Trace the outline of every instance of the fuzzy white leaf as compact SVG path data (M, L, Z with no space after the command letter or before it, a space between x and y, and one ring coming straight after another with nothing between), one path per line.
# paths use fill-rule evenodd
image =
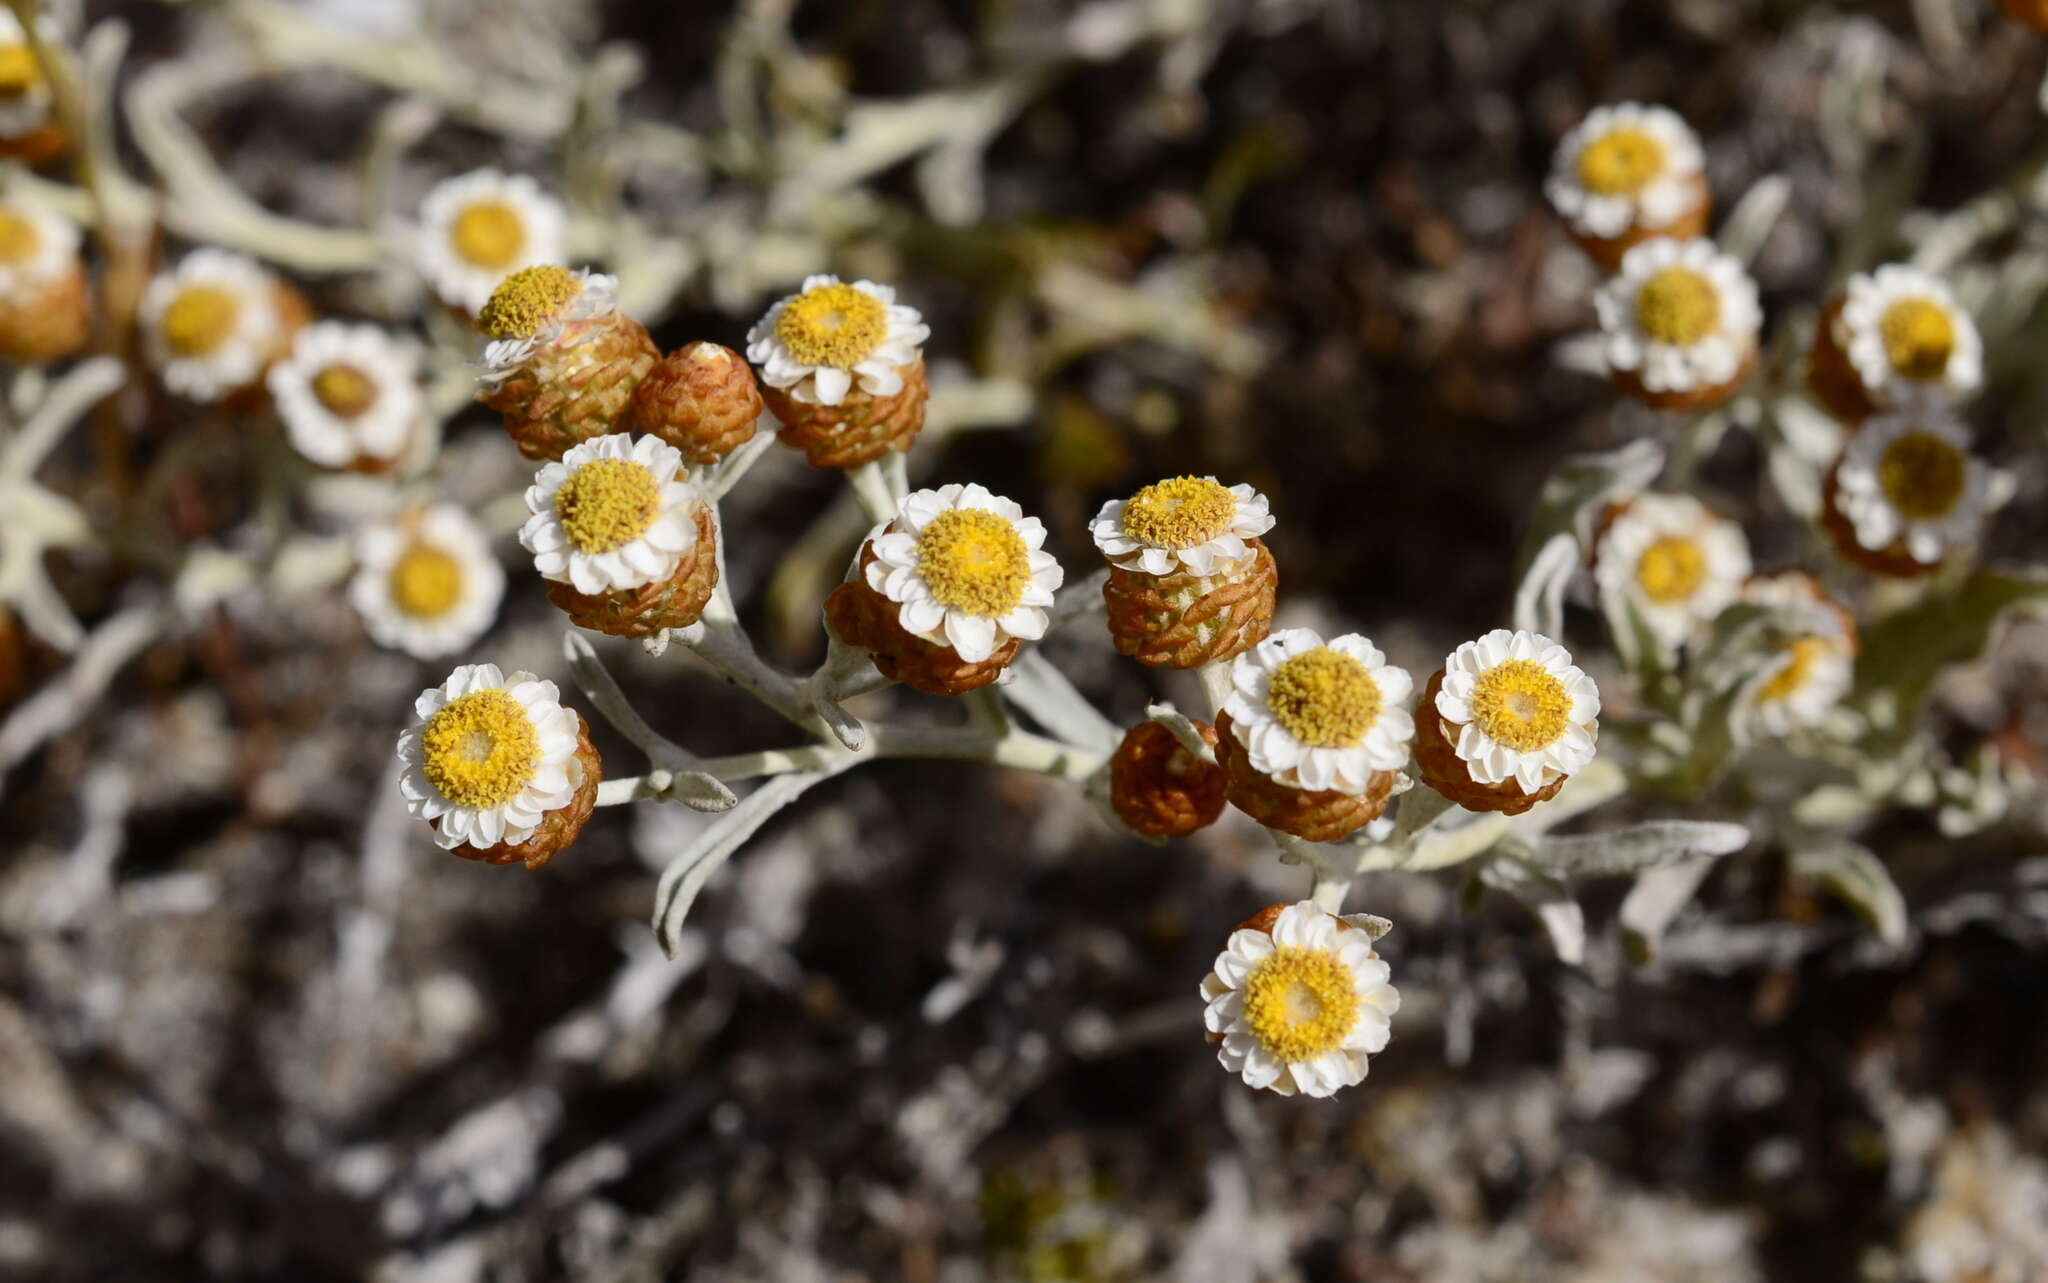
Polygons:
M1896 947L1904 942L1908 930L1905 901L1885 865L1868 848L1844 841L1794 852L1791 865L1796 874L1820 879L1876 930L1882 940Z
M1750 832L1742 825L1711 821L1663 820L1599 834L1547 838L1535 845L1531 858L1541 866L1563 874L1583 876L1610 876L1632 873L1704 857L1718 857L1741 849L1749 842Z

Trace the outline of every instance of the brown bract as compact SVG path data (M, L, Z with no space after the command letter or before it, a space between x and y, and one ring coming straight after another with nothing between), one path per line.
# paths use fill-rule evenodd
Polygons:
M1819 526L1842 558L1865 569L1894 578L1916 578L1933 573L1942 563L1922 563L1910 554L1903 539L1896 539L1884 548L1875 550L1865 547L1858 541L1853 522L1840 510L1838 476L1840 465L1839 459L1824 480Z
M1591 259L1607 273L1617 272L1628 250L1646 241L1660 239L1690 240L1704 235L1709 225L1712 209L1711 196L1704 175L1694 174L1691 179L1696 199L1686 213L1672 223L1656 228L1632 226L1618 237L1604 238L1572 232L1572 238Z
M855 577L839 585L827 598L823 609L828 628L843 642L869 649L874 666L885 676L926 693L949 696L962 694L991 685L1014 659L1020 648L1019 640L1011 637L984 661L966 662L953 647L932 643L905 630L898 621L899 605L868 586L862 575L875 556L865 543Z
M708 342L696 342L677 350L657 363L635 389L627 416L632 429L657 437L680 450L687 461L698 466L714 462L754 437L764 403L756 378L744 358L732 349Z
M18 161L31 168L40 168L66 155L70 149L68 134L53 120L28 133L14 138L0 138L0 157Z
M1264 639L1270 628L1277 590L1277 566L1268 549L1256 537L1245 540L1253 555L1234 566L1205 577L1184 569L1159 576L1112 566L1103 589L1111 636L1118 652L1144 663L1186 669L1231 659Z
M527 459L558 460L578 443L613 432L641 381L661 358L643 325L617 312L573 324L495 386L479 395L478 401L502 414L506 430Z
M893 396L876 397L854 386L837 407L797 401L787 390L761 385L761 396L782 425L778 435L781 443L804 451L808 462L814 467L848 469L873 461L891 449L905 452L923 425L929 389L922 353L900 370L904 386Z
M1877 409L1859 374L1835 338L1835 323L1846 301L1846 295L1837 294L1829 303L1818 319L1810 350L1807 374L1808 387L1818 403L1847 427L1854 430Z
M1441 667L1430 679L1416 708L1414 752L1417 767L1425 782L1443 796L1465 809L1518 815L1555 796L1569 777L1560 776L1533 793L1526 792L1512 779L1495 784L1483 784L1473 779L1465 762L1455 754L1456 731L1436 711L1436 699L1447 673Z
M1227 796L1230 803L1260 823L1307 841L1332 841L1352 833L1383 814L1392 797L1397 778L1396 772L1375 772L1363 794L1353 795L1334 790L1305 790L1280 784L1253 768L1246 750L1233 736L1230 716L1223 712L1217 717L1217 758L1228 774Z
M573 710L568 710L577 718L578 739L571 770L582 773L574 795L566 806L545 813L534 833L520 843L502 842L486 849L464 844L450 851L461 858L491 864L523 863L528 870L537 869L573 843L594 810L602 772L602 761L589 736L588 723Z
M0 300L0 358L24 364L46 364L74 356L85 346L91 331L90 293L84 263L75 261L70 270L55 280L32 285L13 296Z
M1110 760L1110 801L1118 816L1135 832L1156 837L1181 837L1214 823L1224 805L1228 774L1221 765L1205 761L1187 749L1173 732L1159 722L1145 721L1128 730ZM1194 724L1213 751L1219 739L1213 726Z
M1741 366L1731 378L1718 384L1681 391L1652 391L1644 386L1637 371L1612 370L1611 379L1616 389L1654 410L1676 412L1697 412L1717 407L1731 398L1755 369L1758 359L1757 348L1752 344Z
M639 587L594 595L579 593L568 583L550 582L547 589L550 602L565 612L576 626L616 636L646 638L664 629L682 628L697 622L715 589L718 575L717 528L709 506L699 505L696 515L696 541L669 578Z
M2040 31L2048 32L2048 0L2000 0L2001 9L2013 20Z

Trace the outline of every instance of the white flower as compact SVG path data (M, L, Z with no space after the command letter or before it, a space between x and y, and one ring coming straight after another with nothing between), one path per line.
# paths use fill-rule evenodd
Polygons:
M1253 1088L1325 1098L1366 1078L1370 1056L1385 1049L1400 1000L1387 964L1376 956L1368 933L1305 901L1282 908L1268 931L1244 926L1233 933L1199 988L1206 1005L1204 1020L1223 1066Z
M577 758L578 718L560 704L557 686L524 671L505 675L493 664L458 666L441 686L424 691L413 705L417 722L400 735L396 751L403 766L400 787L412 815L436 823L437 844L450 849L466 844L481 849L529 839L546 813L568 805L585 779Z
M356 538L358 570L349 588L350 599L372 637L380 644L423 658L435 658L468 648L493 625L506 579L483 531L460 507L439 504L365 529Z
M1063 572L1053 557L1041 549L1046 534L1040 519L1024 516L1019 505L976 484L953 484L909 493L901 502L897 518L873 530L868 543L876 558L865 569L867 586L899 606L898 623L908 632L934 644L953 648L966 663L981 663L1012 638L1034 640L1042 636Z
M1718 251L1710 240L1677 241L1659 238L1634 246L1623 258L1619 274L1602 286L1594 299L1603 337L1603 354L1610 369L1633 373L1650 393L1683 392L1722 385L1736 378L1756 349L1761 314L1756 287L1739 261Z
M1238 565L1252 554L1245 540L1265 534L1275 524L1265 497L1246 484L1224 487L1213 477L1183 476L1149 485L1127 500L1110 500L1098 511L1089 528L1096 546L1115 567L1162 577L1183 568L1201 576Z
M293 448L310 461L327 468L342 468L362 460L385 462L397 459L426 421L426 405L419 379L419 354L415 347L374 326L325 321L300 330L287 357L273 365L266 381Z
M788 390L795 401L839 406L856 382L862 391L877 397L895 396L903 387L902 369L912 363L929 332L915 309L895 302L894 287L863 280L847 284L830 274L806 277L799 292L775 302L747 334L747 358L761 368L761 380L771 387Z
M1938 564L1951 552L1976 541L1989 508L1990 470L1970 453L1966 428L1944 411L1882 413L1867 420L1851 438L1838 465L1836 504L1862 547L1879 551L1901 542L1908 556L1924 565Z
M1609 602L1629 602L1653 634L1669 647L1684 645L1699 626L1710 622L1737 598L1752 568L1746 539L1739 524L1718 516L1688 494L1645 493L1628 502L1615 516L1598 542L1594 573L1602 594Z
M547 348L571 348L598 334L617 311L617 279L609 275L553 268L524 274L501 294L494 292L498 307L486 308L479 320L486 336L482 350L480 383L493 387ZM501 337L491 337L494 326L509 326Z
M30 289L60 278L78 266L81 235L78 226L58 213L37 205L11 200L0 204L0 297L19 299Z
M1415 722L1404 704L1413 687L1407 671L1387 664L1384 656L1368 639L1352 633L1325 641L1310 629L1275 632L1232 661L1232 690L1223 707L1232 720L1231 734L1245 749L1253 768L1284 786L1314 791L1331 789L1354 796L1365 793L1375 773L1402 770L1409 758Z
M1700 197L1698 183L1704 167L1700 141L1681 117L1666 108L1625 103L1597 108L1564 137L1555 154L1546 191L1556 211L1581 235L1614 240L1634 228L1654 230L1670 226L1691 211Z
M1853 686L1854 658L1846 641L1839 635L1808 635L1794 638L1778 651L1748 683L1742 697L1747 729L1753 728L1771 737L1783 737L1797 730L1818 726Z
M582 442L540 469L525 498L532 514L518 535L544 579L570 584L577 592L592 595L644 586L670 578L696 542L700 494L684 473L680 451L657 438L617 433Z
M1942 280L1918 269L1895 263L1849 279L1842 306L1833 322L1833 340L1853 366L1866 392L1880 407L1933 406L1971 394L1982 381L1982 346L1977 327Z
M52 104L51 90L19 19L11 7L0 6L0 138L17 139L33 133L50 119ZM45 25L45 39L54 36ZM48 17L39 17L39 24L47 24Z
M256 383L277 350L282 323L277 304L278 280L246 256L214 248L201 248L186 255L172 271L157 274L144 292L140 308L144 346L166 387L193 400L207 402Z
M441 181L423 197L413 241L415 267L444 302L471 315L480 311L504 277L521 268L538 264L560 264L565 258L566 214L561 204L530 177L485 168Z
M1473 780L1484 785L1513 781L1527 794L1582 769L1595 756L1600 698L1595 682L1575 665L1564 647L1537 633L1496 629L1454 651L1445 661L1445 674L1435 702L1447 735Z

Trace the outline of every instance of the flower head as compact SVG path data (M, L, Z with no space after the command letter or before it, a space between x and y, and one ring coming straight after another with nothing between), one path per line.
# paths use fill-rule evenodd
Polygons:
M1366 638L1350 633L1327 641L1308 628L1276 632L1236 658L1232 668L1232 691L1223 705L1254 769L1280 784L1311 791L1333 790L1355 796L1365 792L1376 773L1402 770L1415 729L1413 717L1403 704L1413 690L1408 672L1386 663L1384 655Z
M356 541L358 571L349 588L350 599L372 637L380 644L423 658L436 658L468 648L492 626L503 594L504 574L484 534L466 512L453 505L439 504L363 530Z
M1623 257L1620 273L1601 288L1595 299L1603 336L1605 359L1612 370L1633 374L1650 393L1682 393L1726 384L1737 377L1755 350L1761 317L1756 288L1738 260L1719 252L1711 241L1652 239L1634 247Z
M556 685L523 671L506 675L494 664L458 666L441 686L424 691L413 705L417 722L400 735L401 790L414 817L434 822L438 845L452 849L466 844L478 848L521 842L532 835L546 813L569 805L582 781L576 758L579 727L576 715L561 705Z
M485 341L482 358L484 384L495 384L534 357L542 349L598 332L595 327L583 323L600 321L617 314L617 278L580 269L574 271L551 265L539 265L510 273L490 295L478 314L477 326Z
M422 200L413 252L417 269L444 302L473 316L507 275L528 265L560 263L565 255L566 215L561 204L526 175L506 175L494 169L482 169L439 182Z
M78 265L81 234L78 226L63 216L41 206L18 201L0 202L0 298L13 298L29 288L56 280Z
M1584 767L1595 756L1600 697L1594 681L1573 663L1564 647L1536 633L1497 629L1459 647L1447 659L1435 711L1451 731L1454 750L1475 782L1492 785L1511 780L1529 794Z
M1038 518L1024 516L1018 505L975 484L951 485L909 493L899 506L898 517L873 531L868 544L874 555L864 574L869 587L899 607L898 622L905 631L936 645L951 647L968 664L986 660L1010 638L1033 640L1043 636L1054 594L1064 577L1055 559L1041 549L1046 533Z
M1700 625L1711 622L1737 596L1752 567L1748 546L1740 525L1716 515L1688 494L1644 493L1628 503L1615 516L1599 540L1594 572L1604 598L1631 603L1649 630L1668 646L1681 646Z
M525 496L532 515L520 529L519 538L545 579L570 584L577 592L592 595L638 587L670 578L696 541L699 493L683 472L680 452L657 439L620 433L592 439L569 449L559 462L543 465Z
M1782 737L1800 729L1817 726L1853 686L1854 655L1844 638L1822 634L1795 636L1775 652L1746 687L1743 700L1749 723L1769 736Z
M1368 933L1308 901L1271 908L1233 932L1200 989L1206 1004L1205 1025L1218 1047L1219 1061L1251 1087L1324 1098L1365 1079L1370 1056L1385 1049L1400 999L1386 963L1375 954Z
M1940 563L1953 551L1976 540L1989 506L1990 470L1970 453L1967 432L1961 423L1943 411L1927 410L1873 415L1850 440L1835 472L1836 504L1861 546L1876 552L1899 544L1911 559L1927 567Z
M52 103L51 90L40 63L16 14L11 8L0 7L0 138L20 138L42 127L50 119Z
M323 467L340 468L364 460L381 464L397 460L425 421L426 405L419 379L419 357L416 347L374 326L327 321L300 330L287 357L273 365L266 380L292 446L308 460Z
M278 279L247 257L220 249L203 248L186 255L173 270L156 275L143 294L140 310L145 348L167 387L196 401L211 401L256 383L278 347L283 322L277 303Z
M1678 115L1662 107L1625 103L1595 109L1563 139L1555 155L1546 191L1554 207L1576 232L1587 236L1614 239L1634 228L1657 229L1671 226L1695 205L1704 160L1698 138Z
M1220 567L1240 564L1252 553L1245 540L1265 534L1274 524L1266 498L1247 484L1225 487L1213 477L1180 476L1144 487L1129 499L1107 501L1091 522L1091 538L1113 566L1159 576L1184 568L1204 577Z
M1833 340L1848 359L1868 396L1880 407L1933 406L1972 393L1982 380L1982 345L1975 323L1942 280L1918 269L1894 263L1851 278L1833 322Z
M772 388L787 389L795 401L833 406L841 404L857 381L861 391L880 398L896 395L903 387L902 368L910 365L930 332L915 309L896 303L894 287L863 280L848 284L829 274L807 277L798 293L778 300L748 332L747 358L761 368L761 381Z

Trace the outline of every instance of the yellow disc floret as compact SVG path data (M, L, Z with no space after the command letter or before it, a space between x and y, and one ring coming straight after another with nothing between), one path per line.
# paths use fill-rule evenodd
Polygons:
M1276 720L1297 740L1310 747L1351 747L1359 744L1377 722L1382 710L1382 694L1370 671L1359 659L1324 646L1289 657L1273 669L1269 681L1267 703Z
M501 201L485 200L466 206L452 221L449 231L449 243L459 256L473 265L490 270L501 270L514 264L526 243L527 236L523 220L516 209Z
M1818 636L1796 638L1786 649L1787 662L1757 689L1756 698L1759 702L1772 702L1788 698L1804 686L1818 662L1835 648L1836 643Z
M540 265L514 272L498 285L478 316L477 328L492 339L531 338L581 291L582 285L574 273L558 266Z
M1474 723L1496 743L1518 752L1536 751L1555 743L1568 728L1571 700L1562 680L1531 659L1509 659L1477 676L1469 702Z
M1886 447L1876 467L1880 486L1892 506L1909 521L1940 518L1951 511L1965 490L1966 461L1962 451L1933 434L1915 431L1903 434Z
M1697 343L1712 333L1720 319L1720 301L1718 292L1712 282L1698 271L1682 266L1670 266L1661 270L1642 284L1636 298L1637 321L1644 334L1654 341L1681 347Z
M645 465L629 459L599 458L582 465L556 491L554 505L564 530L574 547L588 554L609 552L645 534L659 515L660 485Z
M1663 144L1644 129L1624 125L1587 144L1578 156L1577 171L1580 182L1588 191L1605 196L1627 196L1640 191L1664 170L1666 153Z
M320 370L310 382L315 397L324 408L340 418L352 419L367 411L377 400L377 387L371 379L357 368L338 363Z
M462 598L463 577L462 567L458 559L442 549L423 542L415 542L392 563L387 582L390 599L405 614L420 619L432 619L447 614Z
M30 260L40 247L40 238L34 223L10 211L0 210L0 264L18 264Z
M1946 370L1955 345L1955 327L1948 310L1932 299L1916 296L1902 299L1891 305L1882 316L1879 326L1889 365L1902 376L1917 380L1939 378Z
M1340 1048L1355 1026L1362 1003L1353 975L1333 951L1280 945L1258 962L1247 977L1243 990L1245 1022L1262 1047L1277 1060L1288 1063L1302 1062Z
M871 355L886 339L888 326L887 307L881 300L847 283L836 283L814 287L786 303L776 321L774 336L796 362L805 365L850 369Z
M1637 584L1645 596L1659 605L1674 605L1690 599L1706 577L1706 557L1696 540L1685 535L1670 535L1655 540L1641 553L1636 570Z
M0 46L0 96L15 97L24 95L41 86L44 80L39 62L31 48L25 43L16 42Z
M1018 607L1031 583L1030 551L1023 537L1007 519L983 509L957 508L944 511L925 526L917 545L917 573L935 600L947 608L982 617L1001 617Z
M215 351L233 334L240 315L241 301L233 291L220 286L200 284L185 287L163 312L160 327L165 344L178 356L190 358L203 357Z
M1227 532L1236 513L1237 501L1228 488L1210 479L1184 476L1146 486L1125 504L1122 519L1124 533L1154 547L1177 550L1198 546Z
M541 756L538 735L524 708L504 689L477 690L450 701L428 719L421 733L423 773L436 790L454 804L476 810L499 806L517 797L531 779Z

